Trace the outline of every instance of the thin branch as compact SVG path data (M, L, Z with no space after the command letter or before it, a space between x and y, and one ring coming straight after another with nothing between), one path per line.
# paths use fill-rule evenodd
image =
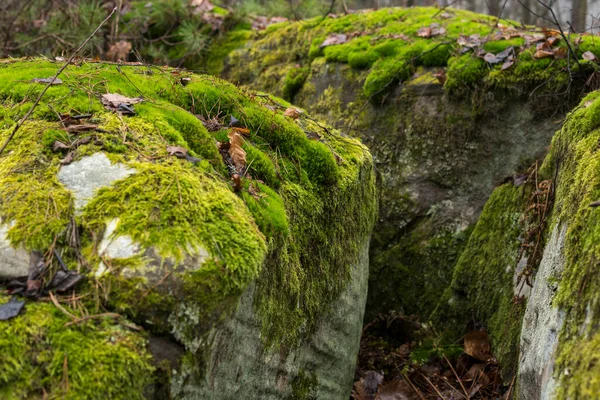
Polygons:
M15 135L18 130L29 118L50 86L52 86L58 77L74 59L79 52L95 35L100 29L113 15L117 11L117 6L112 11L100 24L84 42L75 50L71 56L62 66L57 73L45 87L39 95L33 105L23 118L19 121L3 145L0 149L0 155L1 155Z
M561 25L558 20L552 8L540 0L536 0L540 5L548 10L551 14L554 20L554 22L553 22L560 32L562 37L565 41L569 50L577 64L580 66L579 62L575 53L571 46L570 42L564 32Z

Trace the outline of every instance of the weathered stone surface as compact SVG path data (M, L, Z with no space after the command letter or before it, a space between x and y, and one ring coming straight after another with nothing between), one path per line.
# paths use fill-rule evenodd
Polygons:
M134 169L125 167L125 166L111 163L104 153L99 152L87 157L85 157L61 168L58 175L59 180L70 190L74 193L75 199L75 206L77 210L81 210L89 201L94 196L94 191L100 188L108 186L113 182L135 173Z
M261 340L260 324L253 308L256 286L252 285L243 295L232 319L211 333L210 341L214 342L207 365L208 372L201 385L191 371L185 369L174 376L173 394L176 398L183 397L192 400L211 398L216 400L236 398L274 400L279 399L345 399L349 397L354 375L354 364L357 355L367 292L368 264L368 239L361 244L361 255L359 261L352 266L352 275L350 283L325 317L319 324L315 333L307 343L284 354L266 351Z
M7 224L0 224L0 281L13 279L15 278L28 276L29 272L29 255L23 248L14 248L8 239L7 235L9 227Z
M566 233L566 226L555 226L544 250L544 255L535 277L534 287L528 299L521 332L519 363L519 398L526 400L550 400L556 398L555 388L556 384L554 367L559 336L565 320L565 313L558 308L552 306L553 299L559 284L558 278L564 269L564 248Z

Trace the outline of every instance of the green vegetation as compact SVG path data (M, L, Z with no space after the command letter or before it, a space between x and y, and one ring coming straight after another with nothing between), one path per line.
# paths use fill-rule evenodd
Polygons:
M67 234L73 218L81 236L81 253L90 265L84 271L90 282L81 289L94 295L84 304L92 313L107 309L124 313L156 334L172 333L185 346L197 366L205 355L198 344L211 328L234 310L241 294L254 279L257 283L255 305L264 344L275 351L296 347L311 336L318 322L349 282L349 272L370 233L376 213L374 176L371 157L363 145L307 118L296 120L283 116L285 101L238 88L217 78L195 75L167 68L86 63L68 67L61 77L63 84L51 87L29 121L17 134L0 159L0 217L9 224L9 239L13 245L44 251L54 246L64 250L62 255L69 268L79 266L76 252L69 245ZM112 161L136 170L134 174L98 191L80 214L74 211L73 198L56 177L66 153L52 149L56 140L72 146L74 162L101 151ZM0 141L5 141L18 119L29 109L43 86L30 80L54 75L59 64L36 59L4 61L0 69ZM218 151L218 142L228 141L225 127L210 133L197 116L226 126L232 115L251 131L245 142L248 171L239 194L230 182L230 171ZM100 258L97 247L110 220L119 220L112 237L125 236L151 252L128 258ZM104 109L99 99L104 93L118 93L132 97L142 96L145 102L135 105L136 116L122 117ZM93 113L89 121L99 129L77 134L64 129L57 116ZM167 146L181 146L201 161L193 163L167 155ZM4 365L0 371L6 382L21 388ZM120 381L114 383L114 391L126 385L133 390L139 387ZM55 374L45 363L37 373L48 375ZM141 368L123 352L128 368ZM193 259L202 256L201 269L194 269ZM72 144L86 135L93 138L78 146ZM191 78L191 84L181 85L181 77ZM127 379L127 374L115 374L114 379ZM321 140L309 139L308 135L319 135ZM24 340L34 340L24 331ZM170 279L161 279L168 270ZM107 270L102 273L101 260Z
M28 302L22 315L9 321L0 321L0 396L7 400L30 398L69 399L90 399L117 398L142 399L145 387L151 383L154 370L146 345L145 337L106 319L66 326L71 320L53 305L39 302ZM8 301L8 296L0 296L0 305Z

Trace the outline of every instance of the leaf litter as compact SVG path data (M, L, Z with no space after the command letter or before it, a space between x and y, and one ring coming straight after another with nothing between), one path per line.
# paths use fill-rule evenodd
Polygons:
M495 398L501 398L512 389L502 385L500 369L492 354L489 338L485 331L473 331L466 334L463 340L463 347L456 345L440 345L436 339L436 333L425 324L421 324L415 316L408 317L396 312L391 312L386 315L380 315L364 327L351 398L355 400L406 400L461 399L465 398L481 400Z

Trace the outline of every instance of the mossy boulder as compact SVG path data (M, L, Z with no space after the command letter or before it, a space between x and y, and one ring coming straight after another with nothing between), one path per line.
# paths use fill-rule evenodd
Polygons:
M493 352L500 362L507 378L514 376L516 394L518 399L595 399L598 392L597 370L598 350L598 305L597 236L599 223L596 204L600 194L599 156L598 152L600 95L596 92L590 94L568 115L562 128L555 134L550 151L539 171L531 175L529 182L521 186L509 183L497 188L490 198L454 270L452 283L434 314L434 320L451 329L460 330L462 324L470 319L472 328L477 324L484 325L491 337ZM539 201L539 194L545 195L543 203ZM537 232L531 241L531 232Z
M167 68L96 63L80 60L61 74L61 83L50 87L28 121L19 129L0 158L0 251L13 255L0 261L0 271L20 269L20 273L3 275L4 280L27 272L29 255L45 254L47 279L63 264L86 277L69 301L60 297L62 312L51 305L29 300L22 316L0 323L0 347L13 357L0 366L1 389L7 398L28 398L46 393L52 398L115 398L111 391L131 397L198 399L247 395L254 398L298 398L295 393L318 394L327 398L346 398L350 391L366 296L368 244L377 209L372 157L363 145L303 114L297 121L283 115L288 103L277 98L240 88L220 79ZM45 60L4 60L0 65L0 141L6 141L17 122L31 107L44 86L34 79L52 77L61 65ZM226 149L230 120L248 133L243 145L247 163L243 173L232 164ZM100 98L107 93L124 95L136 100L118 111L104 106ZM18 353L45 354L21 359ZM91 381L105 383L101 388L87 383ZM14 352L17 341L24 351Z
M371 247L369 317L393 309L419 314L426 321L452 278L453 270L487 200L495 187L544 157L560 117L577 102L587 79L596 69L592 62L561 59L535 59L533 48L526 46L524 36L540 34L535 27L523 28L511 21L498 21L494 18L461 10L416 7L384 9L305 21L280 23L252 36L245 46L230 53L225 60L224 76L253 88L283 96L352 136L360 137L374 154L381 190L380 216ZM481 50L496 54L512 46L517 50L514 65L502 69L502 63L489 64L462 43L469 40L481 41ZM582 36L575 50L578 58L585 50L600 54L590 39ZM424 29L446 30L428 37ZM325 39L335 37L339 44L324 45ZM522 36L509 38L505 33L520 31Z

